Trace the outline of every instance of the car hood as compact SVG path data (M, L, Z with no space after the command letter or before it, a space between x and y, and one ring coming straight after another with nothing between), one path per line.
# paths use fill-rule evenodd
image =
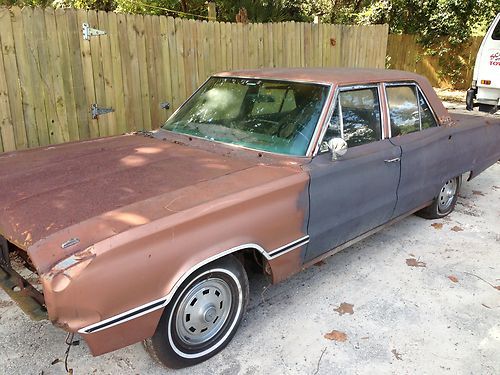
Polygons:
M137 135L126 135L5 154L0 156L0 185L2 189L0 196L0 234L22 249L27 249L35 243L65 229L97 216L116 211L125 207L131 207L130 215L140 211L142 216L154 215L154 197L175 197L174 192L179 191L262 165L258 158L228 157L223 154L209 151L155 138ZM185 198L193 201L210 199L211 192L197 189L196 196ZM128 226L112 230L121 232L131 226L142 224L154 218L147 218L143 220L131 220ZM219 186L217 194L224 194L224 189ZM148 202L148 211L139 202ZM241 178L255 178L249 175ZM165 215L171 211L164 210Z

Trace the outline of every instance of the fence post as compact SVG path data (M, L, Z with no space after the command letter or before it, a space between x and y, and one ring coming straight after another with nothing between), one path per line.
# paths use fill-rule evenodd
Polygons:
M208 1L208 20L211 21L216 21L216 7L215 3L210 1L209 3Z

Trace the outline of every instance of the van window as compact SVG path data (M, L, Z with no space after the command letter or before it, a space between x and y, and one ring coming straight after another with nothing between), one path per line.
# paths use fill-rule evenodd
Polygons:
M496 40L500 40L500 20L499 20L494 30L493 31L492 35L492 39Z

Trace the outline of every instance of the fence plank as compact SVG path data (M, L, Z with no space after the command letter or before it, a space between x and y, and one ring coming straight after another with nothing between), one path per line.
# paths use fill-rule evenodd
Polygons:
M12 118L9 104L8 89L6 78L6 73L4 65L2 49L0 52L0 152L8 151L12 151L16 149L16 145L13 126ZM0 14L0 22L10 22L7 20L3 20Z
M5 70L5 76L7 87L9 106L13 124L16 145L16 149L23 149L29 146L26 132L22 98L21 91L19 74L16 57L16 48L14 43L13 28L13 23L20 22L19 18L16 20L14 13L5 8L0 9L0 33L1 37L0 44L2 50Z
M12 21L12 27L16 51L16 55L22 100L23 115L25 121L26 133L29 147L36 147L40 145L37 128L35 110L36 106L34 96L36 88L32 78L32 69L33 65L29 50L26 44L25 38L25 34L32 34L27 30L32 25L28 23L25 28L21 8L13 7L12 12L13 16Z
M44 54L40 67L42 72L44 91L45 95L46 115L49 128L50 143L60 143L69 141L68 116L66 109L65 97L63 84L61 56L58 43L52 40L47 42L47 49ZM43 30L41 36L44 37L44 31L48 35L57 36L55 13L54 8L48 8L43 12L34 12L35 17L45 18L45 30ZM39 49L39 54L42 50L43 49Z
M145 29L144 22L144 15L134 15L135 23L135 27L137 48L138 70L140 83L140 87L139 85L142 110L142 122L141 129L150 130L152 129L151 120L151 112L150 108L151 104L150 99L148 77L146 54Z
M103 103L100 105L113 108L115 111L107 114L100 119L100 136L108 136L117 134L117 122L116 124L117 112L116 99L114 93L115 89L114 86L113 67L111 49L111 43L110 30L107 12L100 11L97 14L99 30L105 30L107 34L98 38L100 51L102 74L99 78L102 82L101 95L103 95Z
M3 78L0 82L0 107L3 124L0 130L0 152L8 150L123 133L132 130L157 128L205 78L217 71L267 67L332 66L384 66L384 50L388 44L388 54L400 54L392 59L394 63L430 74L439 62L436 58L420 62L412 61L422 50L406 51L387 42L387 26L346 26L289 22L269 24L250 24L198 21L159 16L130 15L69 9L47 10L13 7L8 10L0 7L0 40ZM95 28L106 30L108 35L83 40L81 27L84 22ZM113 107L116 112L101 116L98 120L91 120L90 108L93 103L106 107ZM160 109L159 103L166 100L172 104L168 111ZM463 56L468 62L471 55Z
M90 108L92 104L97 103L96 93L94 86L94 81L93 64L91 50L91 45L89 41L83 39L81 35L81 24L89 22L87 11L79 10L77 13L77 18L80 32L77 34L80 46L81 59L83 75L83 85L85 93L85 97L86 101L84 106L87 110L88 125L89 129L89 138L95 138L99 136L98 120L92 119L90 115ZM95 24L90 26L96 27ZM97 104L102 105L102 102Z
M70 57L70 46L68 42L69 37L68 32L68 27L67 16L64 9L57 9L55 12L55 23L57 39L57 43L60 60L60 68L62 88L62 98L65 110L66 118L61 120L61 124L67 130L67 136L70 141L75 141L79 139L78 124L78 120L75 99L76 95L75 93L73 79L71 71L72 69Z
M149 98L148 97L151 120L151 128L156 129L160 124L160 106L157 80L161 77L160 72L156 73L156 55L161 49L156 49L155 42L160 38L155 37L155 32L153 26L153 17L150 15L144 15L144 22L146 63ZM158 35L163 38L158 23Z
M78 12L72 9L67 9L65 12L67 24L68 41L67 39L71 71L72 80L75 99L75 106L78 122L78 131L79 139L86 139L90 138L90 116L89 109L93 101L89 101L85 86L85 77L83 59L83 52L81 48L81 24L78 19Z

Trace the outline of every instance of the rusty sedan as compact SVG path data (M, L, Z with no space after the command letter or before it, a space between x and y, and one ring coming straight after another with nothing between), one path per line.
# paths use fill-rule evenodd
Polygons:
M276 283L413 213L430 219L444 217L453 211L464 175L471 179L500 159L500 123L499 119L448 114L425 77L400 71L340 69L269 69L220 73L209 78L158 130L72 143L0 155L0 283L25 312L38 319L46 317L71 334L80 333L95 356L144 340L150 354L168 367L178 368L200 363L223 349L235 334L245 312L249 296L248 271L257 269Z

